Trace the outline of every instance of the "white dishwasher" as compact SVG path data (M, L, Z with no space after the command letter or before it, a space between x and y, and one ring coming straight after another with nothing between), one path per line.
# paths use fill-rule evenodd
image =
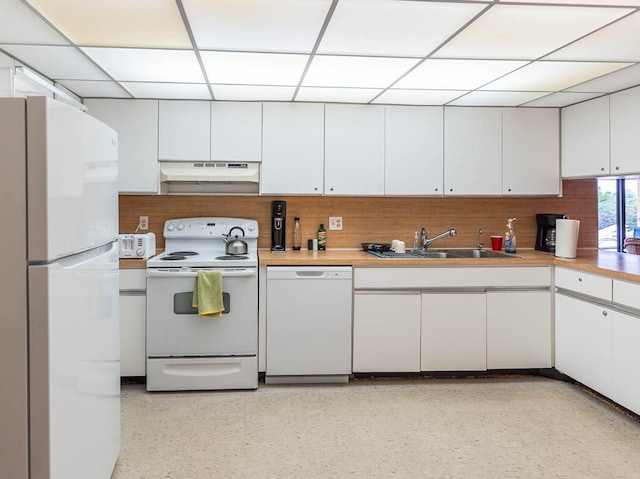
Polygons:
M275 266L267 268L266 360L265 383L340 382L348 382L351 369L352 324L352 268L347 266L331 267L314 267L306 266L284 267Z

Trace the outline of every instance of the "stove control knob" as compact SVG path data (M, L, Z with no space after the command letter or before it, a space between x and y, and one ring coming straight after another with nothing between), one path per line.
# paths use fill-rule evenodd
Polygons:
M167 230L169 231L173 231L175 229L175 225L173 223L169 223L168 225L167 223Z
M253 223L249 223L246 227L246 229L250 231L254 231L255 229L255 225Z
M183 224L182 222L177 225L177 229L180 231L182 231L185 227L184 222Z

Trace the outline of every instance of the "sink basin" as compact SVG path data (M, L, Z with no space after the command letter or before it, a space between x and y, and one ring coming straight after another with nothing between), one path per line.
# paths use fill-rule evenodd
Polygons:
M450 252L446 251L430 250L416 253L411 253L413 257L424 258L450 258L455 257Z
M456 259L479 258L502 258L507 259L518 258L514 255L490 250L479 250L471 249L449 249L445 250L431 249L415 253L409 252L403 253L367 251L371 254L380 258L389 259Z
M456 249L446 250L447 257L456 258L500 258L509 259L517 257L512 254L508 254L500 252L489 250L480 250L475 248L473 249Z

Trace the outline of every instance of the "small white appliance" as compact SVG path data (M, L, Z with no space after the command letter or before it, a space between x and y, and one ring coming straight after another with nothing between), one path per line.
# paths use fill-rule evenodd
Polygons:
M147 375L146 386L148 391L183 390L254 389L258 386L257 348L258 344L258 260L257 256L258 222L251 219L214 217L169 219L164 224L165 251L147 261ZM203 269L222 271L224 312L220 318L198 317L197 310L191 305L197 272ZM247 244L247 254L226 254L226 241L230 231L243 230L243 239Z
M144 234L140 234L136 233L132 234L119 234L119 255L120 259L147 259L156 254L156 241L155 234L151 232Z
M80 478L109 479L120 449L120 384L118 222L118 174L117 135L113 130L85 113L50 98L34 96L26 98L0 98L0 154L4 171L0 178L0 222L3 226L2 243L6 252L0 283L2 318L0 322L0 440L0 477L15 479L63 479Z

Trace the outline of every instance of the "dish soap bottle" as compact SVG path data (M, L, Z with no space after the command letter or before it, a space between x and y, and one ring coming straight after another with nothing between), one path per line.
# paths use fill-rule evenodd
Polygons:
M413 248L412 251L413 253L417 253L420 251L420 247L418 231L417 228L414 232Z
M317 234L318 240L318 250L326 250L326 230L324 226L324 224L320 224Z
M300 218L298 217L294 217L294 224L293 241L293 245L292 249L296 251L300 250L301 248L301 241L300 224L299 222Z
M514 254L517 252L516 243L517 243L516 238L516 234L513 222L517 219L515 218L509 218L507 225L507 230L504 237L505 243L505 253Z

